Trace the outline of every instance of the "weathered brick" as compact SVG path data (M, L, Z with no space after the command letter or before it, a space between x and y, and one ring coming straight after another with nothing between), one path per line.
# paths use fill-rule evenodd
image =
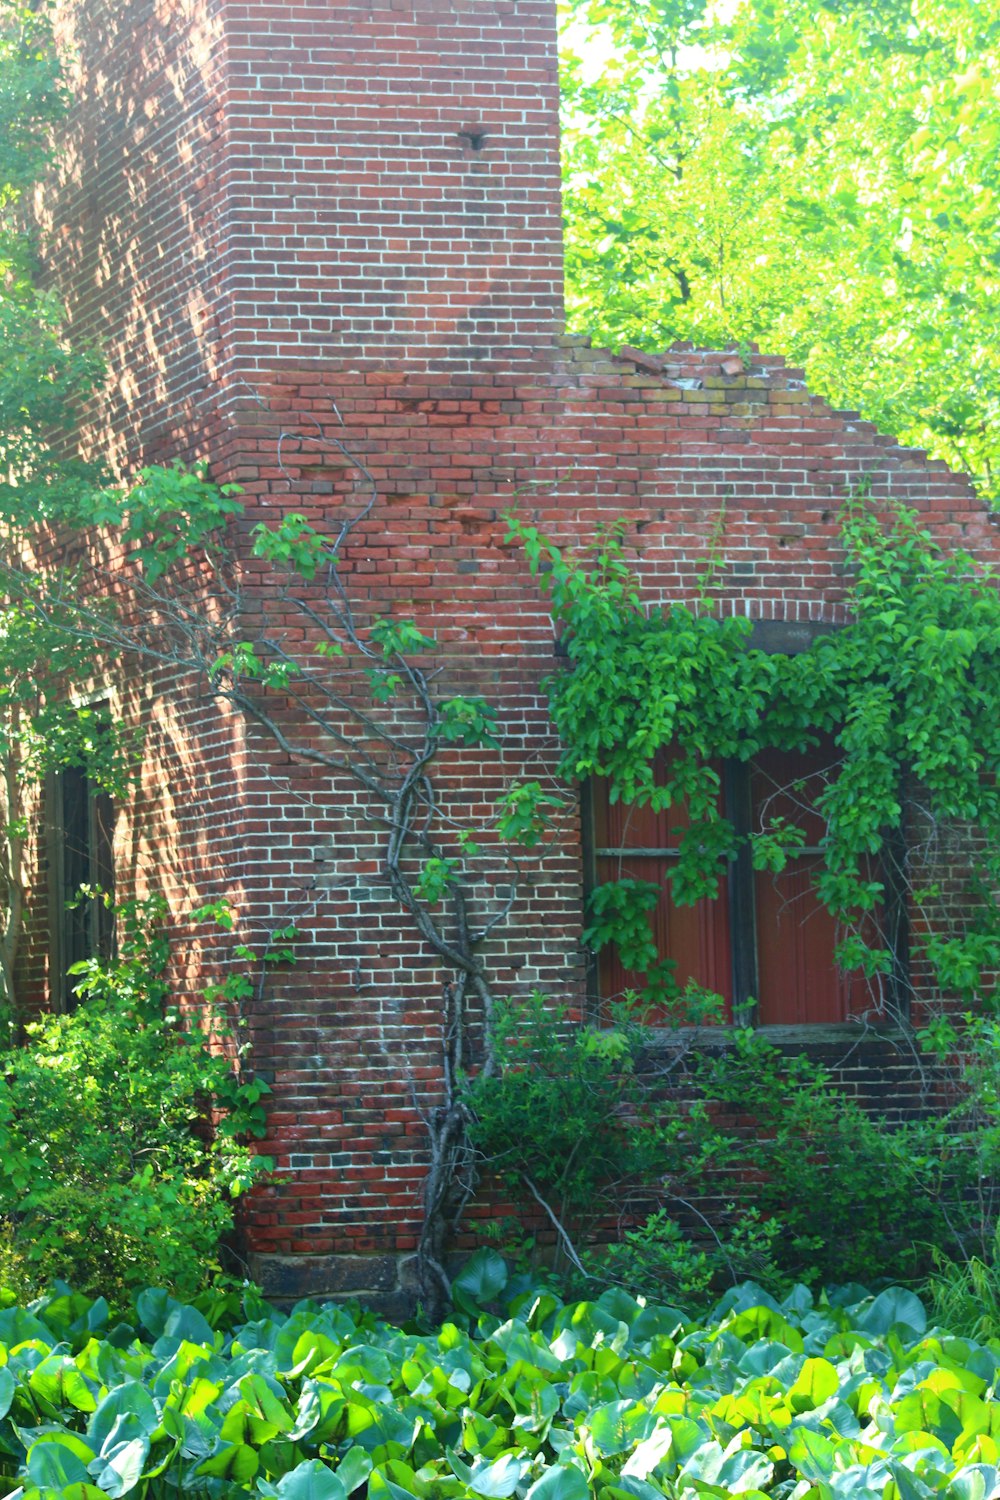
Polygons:
M320 8L300 0L58 0L59 23L74 54L79 98L63 163L39 210L54 225L48 262L69 303L77 336L104 338L112 374L107 395L87 416L84 438L127 470L149 460L207 457L217 478L242 484L250 525L294 508L324 530L360 508L364 494L344 450L374 474L378 500L345 551L340 575L362 615L397 608L441 640L439 693L479 693L497 706L505 755L456 749L442 758L437 779L444 812L486 822L511 779L553 774L557 759L540 682L554 668L554 635L544 600L499 519L512 504L565 545L589 540L598 524L626 515L636 524L636 568L651 603L681 599L797 630L846 618L837 507L864 480L878 497L905 495L939 537L961 536L984 560L997 557L995 525L963 478L875 436L870 425L819 402L777 358L674 348L663 356L609 354L561 332L554 0L345 0ZM182 949L175 974L185 1003L195 1006L207 963L224 959L218 939L184 926L192 904L229 892L254 943L292 919L303 933L295 969L276 971L247 1015L257 1068L276 1088L266 1149L290 1167L247 1206L246 1229L264 1285L284 1296L335 1290L401 1294L388 1258L414 1248L427 1146L420 1114L440 1089L440 970L390 896L381 873L381 847L355 784L283 756L262 732L219 710L199 683L164 672L141 682L119 664L107 664L116 707L149 723L141 794L117 830L122 880L165 889ZM539 987L588 1014L579 816L572 812L524 882L488 953L498 983L517 996ZM889 1077L902 1112L918 1097L914 1074L879 1040L862 1068L855 1035L830 1042L829 1061L867 1098ZM46 911L37 901L26 966L36 1001L44 988ZM263 617L269 570L247 570L247 623ZM709 555L722 563L705 590Z

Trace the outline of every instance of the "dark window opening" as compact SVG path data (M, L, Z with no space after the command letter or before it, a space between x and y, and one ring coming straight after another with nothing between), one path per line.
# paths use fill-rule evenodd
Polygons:
M87 775L83 767L66 766L53 778L51 824L52 912L51 949L52 999L58 1008L68 1010L75 1006L78 977L70 972L74 965L93 958L110 959L114 946L114 916L108 901L114 890L113 835L114 813L112 798ZM83 887L91 893L80 894Z
M813 881L822 864L823 821L814 804L835 762L832 745L802 753L765 750L751 763L729 762L722 766L719 810L732 822L739 837L738 852L720 879L718 897L683 906L672 900L669 876L686 818L678 806L661 813L609 802L607 781L595 777L584 800L589 834L588 885L629 878L657 883L663 892L650 920L658 954L675 962L675 977L681 988L690 980L723 997L724 1020L761 1025L832 1025L862 1018L884 1025L905 1012L907 993L907 933L903 835L888 838L883 856L870 872L885 887L881 908L870 914L860 935L869 946L885 948L892 954L892 973L868 978L858 970L842 971L835 952L847 934L821 903ZM777 817L798 830L802 841L780 872L754 870L748 836L771 826ZM610 999L642 986L642 976L626 972L612 947L598 954L596 974L599 999Z

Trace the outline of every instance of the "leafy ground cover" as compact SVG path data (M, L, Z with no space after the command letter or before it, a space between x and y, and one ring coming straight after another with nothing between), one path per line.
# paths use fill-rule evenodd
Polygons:
M529 1497L535 1500L657 1500L661 1496L752 1496L983 1500L1000 1493L1000 1342L980 1344L929 1326L926 1311L914 1293L893 1287L873 1297L854 1285L818 1297L799 1287L780 1303L749 1282L727 1294L704 1324L613 1288L589 1301L563 1303L553 1292L511 1284L494 1252L479 1252L457 1283L457 1320L433 1332L389 1326L355 1310L304 1303L282 1314L249 1297L235 1318L231 1298L189 1307L156 1290L137 1298L133 1323L108 1327L108 1306L61 1290L28 1306L0 1309L0 1474L0 1493L20 1499L256 1495L292 1500Z

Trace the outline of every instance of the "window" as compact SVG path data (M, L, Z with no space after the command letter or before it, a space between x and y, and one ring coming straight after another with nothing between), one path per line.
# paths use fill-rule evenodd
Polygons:
M81 887L92 887L111 895L114 887L113 840L113 806L111 797L94 783L82 767L71 765L63 767L52 779L49 791L50 819L50 964L52 1001L59 1009L71 1009L75 1002L75 977L69 972L73 965L92 957L110 958L114 941L114 916L105 901L94 895L80 896Z
M682 987L689 979L724 997L726 1016L765 1025L836 1024L860 1017L885 1022L904 1004L906 987L906 915L897 851L890 849L877 872L887 893L864 938L893 953L893 974L872 979L839 970L834 953L844 934L820 902L812 881L821 863L822 819L813 806L832 766L833 748L829 746L803 754L767 750L749 764L734 762L722 766L721 810L743 837L715 898L680 907L671 900L669 874L684 824L683 811L676 807L660 814L608 802L607 782L596 778L588 790L590 842L588 872L590 885L626 878L654 882L663 892L650 918L658 953L676 963L675 977ZM803 842L781 872L754 871L746 835L762 830L777 816L800 829ZM629 988L641 988L642 977L625 971L615 953L607 948L598 957L599 996L609 999Z

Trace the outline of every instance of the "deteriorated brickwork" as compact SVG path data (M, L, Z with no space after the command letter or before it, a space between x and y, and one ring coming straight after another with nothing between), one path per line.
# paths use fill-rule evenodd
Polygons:
M936 531L984 555L994 550L992 525L961 478L879 436L870 425L806 395L799 377L771 359L726 375L720 354L675 350L661 374L562 339L558 357L531 378L334 375L295 392L285 371L263 394L277 421L259 415L237 445L246 459L255 450L262 479L246 484L253 517L287 493L318 522L357 502L360 490L309 433L328 425L378 480L380 499L348 555L351 595L376 611L395 601L442 642L441 694L478 693L499 706L504 750L499 766L473 751L454 781L455 812L475 801L486 811L505 779L552 769L555 756L538 682L558 665L546 608L519 555L506 544L503 512L519 492L521 511L559 539L590 538L597 523L625 515L637 523L640 573L652 599L693 598L699 593L713 537L720 565L710 596L720 609L764 620L834 623L843 619L843 556L837 540L837 508L860 483L925 511ZM282 1097L274 1144L297 1181L260 1195L252 1237L260 1251L321 1254L412 1247L424 1135L415 1103L433 1084L440 972L426 960L379 883L376 842L359 842L355 794L345 790L336 815L286 823L287 794L275 785L269 795L267 862L259 871L276 917L301 901L300 925L316 935L310 963L282 978L259 1020L256 1053ZM581 853L575 819L527 882L496 945L492 967L502 991L524 994L536 987L580 1002L584 956L580 953ZM873 1078L883 1107L905 1113L920 1101L910 1044L882 1039L858 1047L858 1029L847 1028L839 1041L824 1032L824 1059L836 1059L848 1091L870 1099ZM280 475L272 461L281 432L304 434ZM315 779L302 772L299 808L320 800ZM324 887L331 897L308 910Z
M82 328L105 336L110 358L109 416L121 461L203 454L218 478L243 484L251 524L293 507L323 529L362 507L365 487L342 450L363 461L377 482L377 501L346 551L341 575L362 619L393 609L438 638L436 694L478 693L498 707L501 751L451 751L438 776L444 814L487 819L499 793L517 778L543 779L557 761L540 681L558 665L548 614L520 556L506 544L503 512L513 503L559 540L588 539L600 521L634 521L641 581L651 601L704 597L720 610L793 625L843 620L843 557L837 541L837 507L857 487L919 508L937 536L993 558L995 529L964 480L812 397L780 360L693 351L613 356L559 335L559 254L554 5L548 0L344 0L324 5L203 0L61 0L67 35L79 43L83 91L55 219L68 224L51 257ZM261 731L241 731L202 696L175 711L167 694L135 684L151 727L144 799L119 832L124 879L135 848L148 869L165 848L175 911L232 887L250 935L294 920L302 934L298 965L274 972L251 1018L256 1065L275 1087L270 1141L281 1177L251 1204L246 1222L256 1270L277 1290L391 1290L396 1272L380 1257L413 1250L427 1153L421 1111L433 1103L440 1070L440 971L385 889L379 839L355 786L291 761ZM499 993L544 990L586 1005L586 957L580 949L583 872L579 817L571 811L551 848L527 869L489 955ZM903 1111L919 1103L919 1084L905 1040L863 1041L851 1030L822 1040L851 1091ZM276 607L261 571L257 605Z

